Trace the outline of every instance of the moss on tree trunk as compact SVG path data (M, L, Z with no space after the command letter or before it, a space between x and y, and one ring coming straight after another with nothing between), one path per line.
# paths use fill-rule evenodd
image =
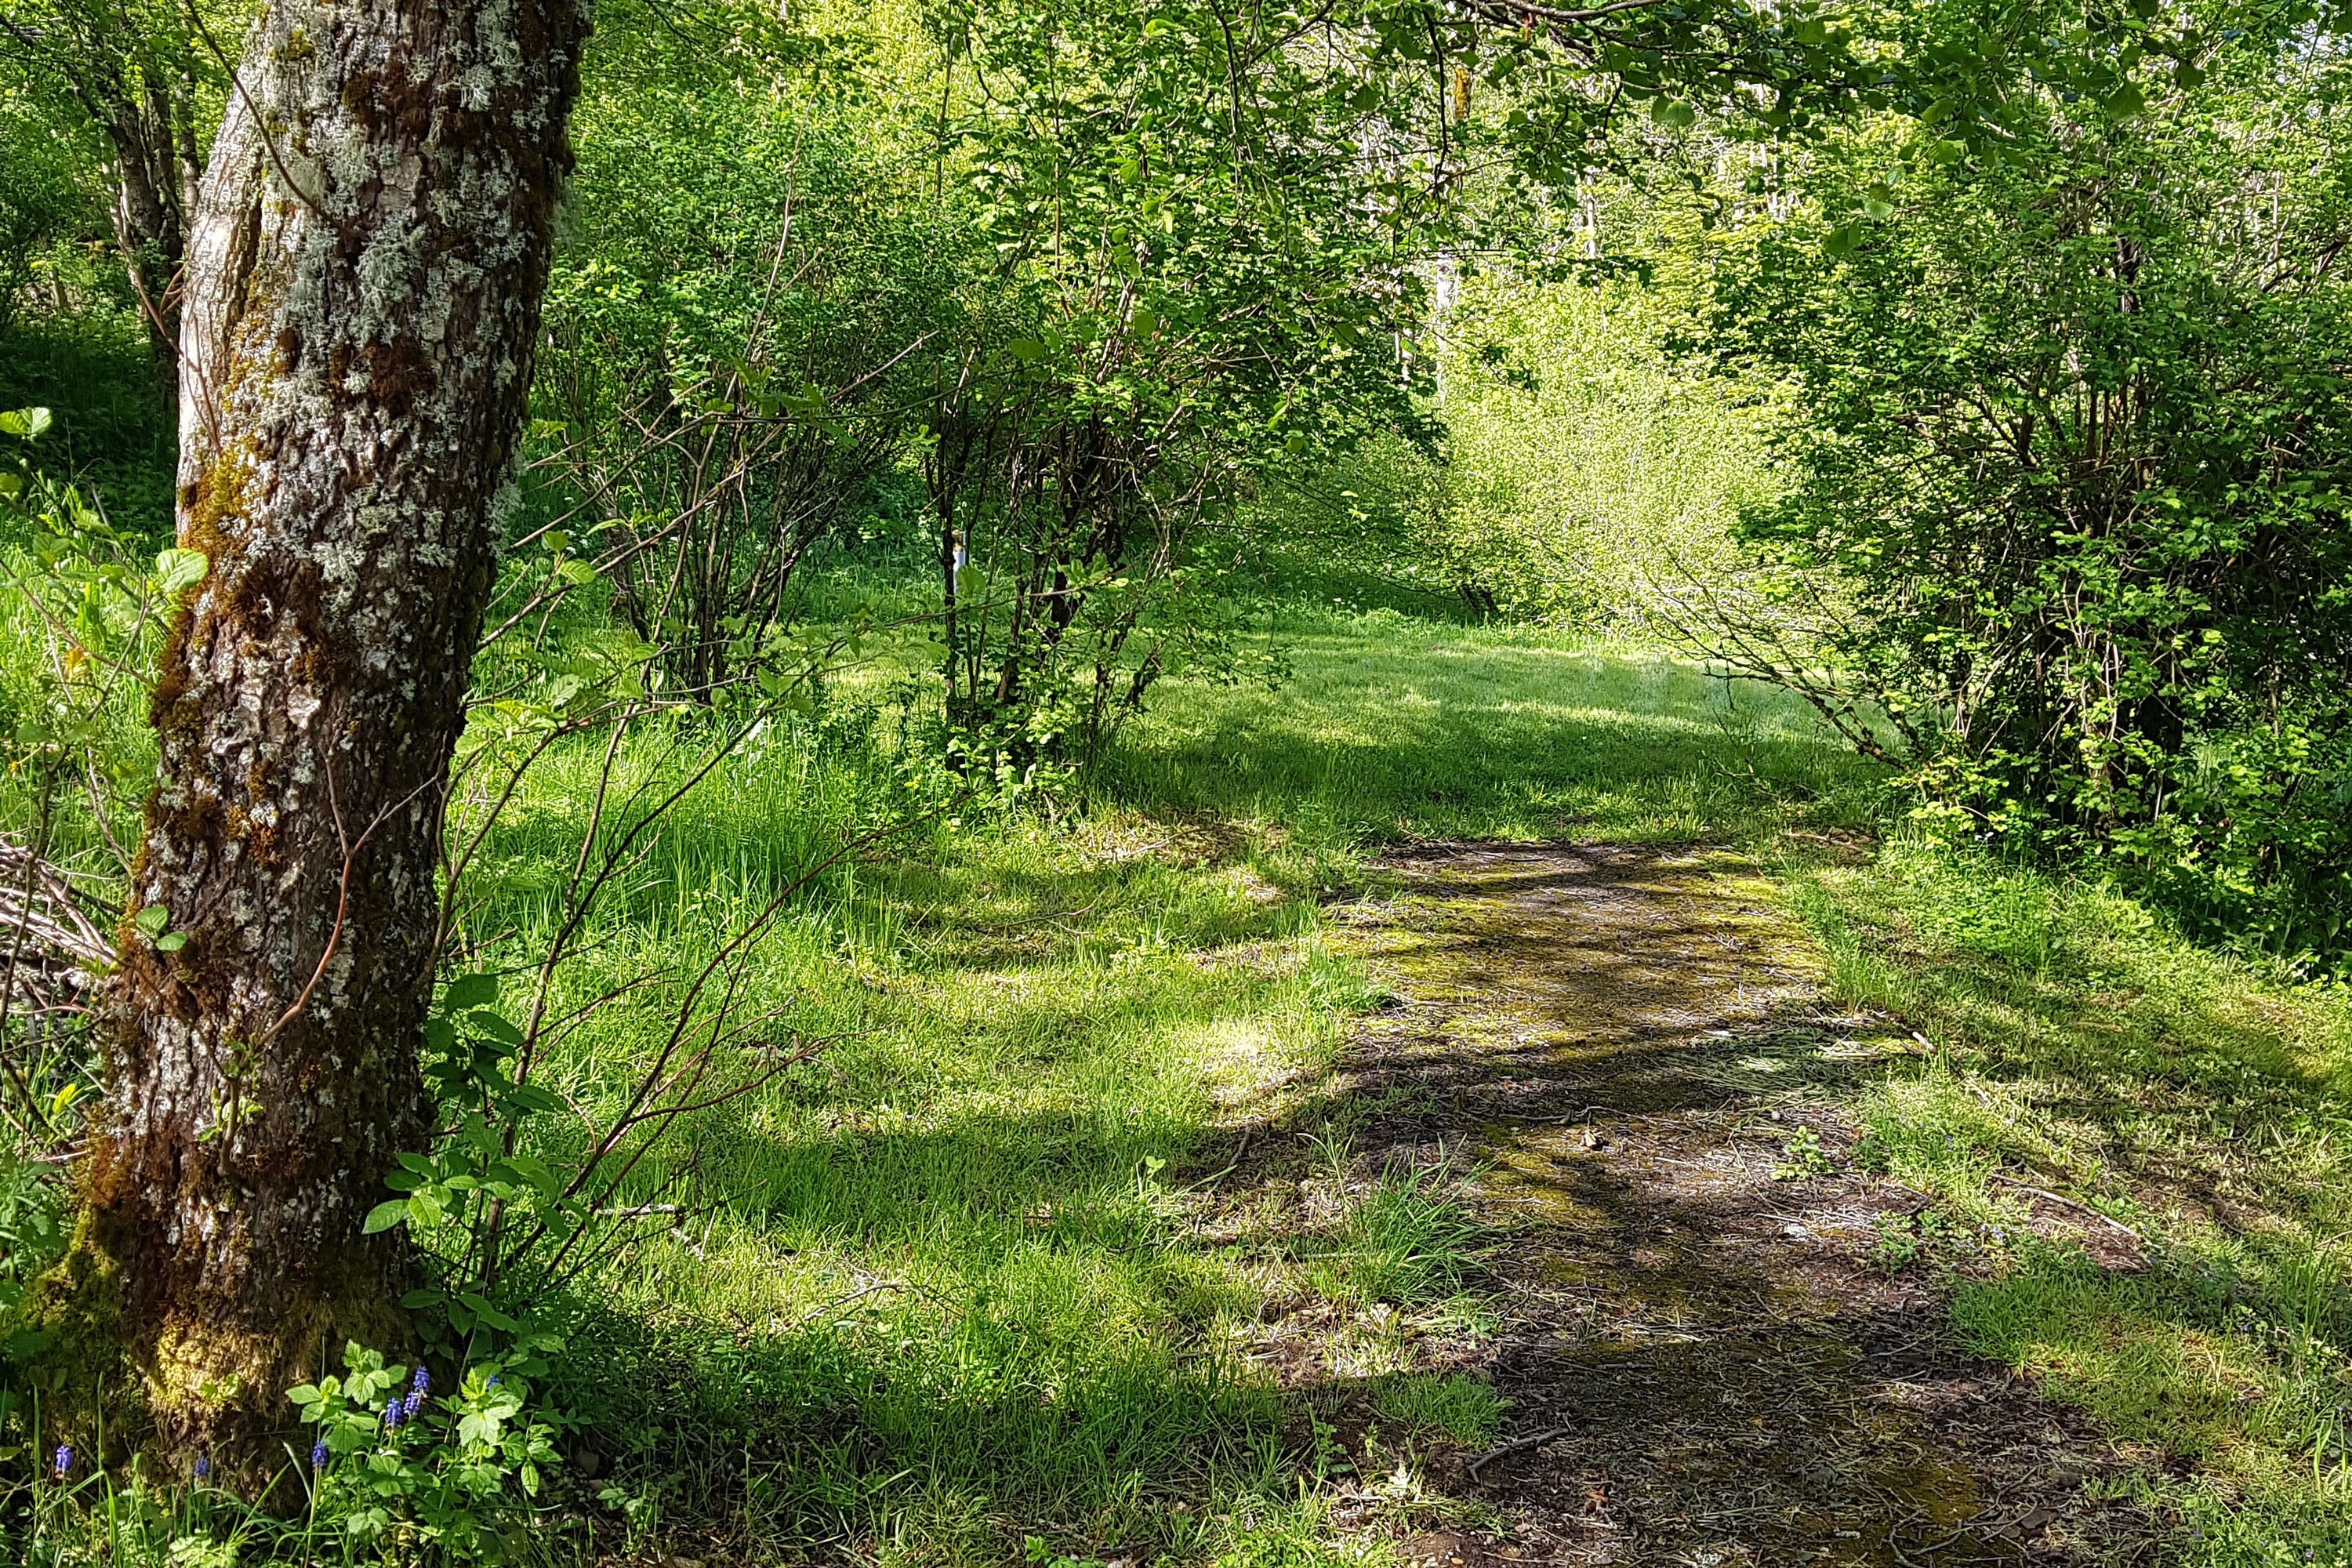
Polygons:
M430 995L441 800L513 480L587 10L586 0L279 1L257 22L190 229L182 341L179 542L213 563L187 601L153 699L162 762L132 889L135 906L161 906L185 942L168 952L126 924L123 960L106 996L109 1100L85 1170L83 1224L47 1308L60 1321L105 1300L138 1373L155 1449L184 1463L209 1450L218 1474L256 1478L283 1462L284 1393L349 1338L396 1340L403 1257L395 1237L360 1234L395 1155L428 1132L416 1048Z

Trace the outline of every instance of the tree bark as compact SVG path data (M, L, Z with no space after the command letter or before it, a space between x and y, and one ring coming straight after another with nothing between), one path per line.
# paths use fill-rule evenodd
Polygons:
M184 205L172 95L162 82L149 80L135 101L129 91L104 104L103 128L114 153L115 186L110 215L123 262L159 358L171 363L178 328L176 287L184 259Z
M579 57L588 30L588 0L273 0L255 26L191 225L183 321L178 539L212 563L184 607L152 702L162 759L132 889L133 908L161 906L185 945L152 942L131 924L106 999L109 1096L85 1172L83 1230L62 1279L87 1315L117 1315L163 1457L211 1452L216 1475L261 1476L283 1462L284 1393L352 1338L387 1346L402 1338L400 1235L361 1236L396 1152L422 1147L429 1131L416 1053L431 992L440 803L514 479Z

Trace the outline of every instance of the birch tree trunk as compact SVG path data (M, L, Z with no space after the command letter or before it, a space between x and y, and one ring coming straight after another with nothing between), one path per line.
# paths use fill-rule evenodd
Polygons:
M441 801L513 479L589 0L272 0L255 28L190 227L182 339L178 541L213 563L186 604L152 701L162 755L131 899L163 910L185 945L152 942L131 927L108 999L110 1099L86 1168L84 1228L67 1279L86 1313L119 1316L163 1455L213 1454L216 1473L257 1476L283 1463L284 1393L352 1338L388 1346L401 1340L399 1235L361 1236L394 1156L427 1137L416 1047L429 1000Z

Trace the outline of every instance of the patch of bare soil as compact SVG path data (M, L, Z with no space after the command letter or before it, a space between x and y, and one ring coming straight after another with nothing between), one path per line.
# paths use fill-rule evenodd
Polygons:
M1486 1167L1471 1199L1503 1237L1489 1263L1504 1284L1503 1329L1474 1351L1510 1404L1500 1446L1452 1461L1445 1489L1491 1509L1481 1530L1448 1529L1406 1542L1406 1555L1444 1563L1938 1565L2154 1560L2154 1521L2115 1496L2114 1477L2146 1461L1949 1342L1933 1279L1895 1264L1922 1197L1854 1166L1851 1098L1909 1043L1905 1031L1827 1010L1803 936L1759 879L1716 851L1486 845L1427 849L1394 862L1398 891L1342 911L1396 995L1350 1057L1351 1089L1399 1110L1357 1133L1392 1159L1467 1155Z

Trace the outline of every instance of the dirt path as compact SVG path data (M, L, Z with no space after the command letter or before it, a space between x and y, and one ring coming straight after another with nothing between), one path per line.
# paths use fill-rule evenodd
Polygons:
M1487 1163L1474 1201L1506 1237L1492 1262L1506 1289L1504 1331L1478 1352L1510 1405L1501 1449L1459 1462L1447 1489L1493 1508L1491 1528L1427 1532L1408 1543L1408 1561L1600 1563L1939 1565L2153 1560L2151 1521L2111 1495L2133 1462L2069 1414L1949 1344L1934 1281L1919 1268L1890 1269L1921 1197L1854 1168L1851 1100L1908 1042L1903 1030L1828 1012L1795 922L1727 856L1703 852L1483 846L1422 852L1394 864L1403 890L1345 915L1397 996L1352 1057L1353 1089L1418 1108L1361 1132L1364 1143L1426 1160L1433 1144Z

